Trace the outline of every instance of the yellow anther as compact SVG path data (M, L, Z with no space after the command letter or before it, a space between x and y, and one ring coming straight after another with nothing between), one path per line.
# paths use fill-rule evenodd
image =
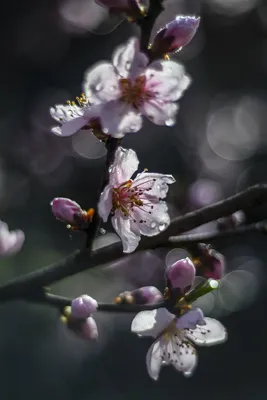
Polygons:
M63 315L60 316L60 320L63 324L67 324L68 323L68 319Z
M63 311L63 313L66 317L70 317L71 313L71 307L70 306L66 306Z
M114 299L114 303L118 304L122 303L122 301L121 297L117 296L119 297L117 297Z
M169 61L170 59L170 58L168 54L166 54L162 57L164 57L164 59Z

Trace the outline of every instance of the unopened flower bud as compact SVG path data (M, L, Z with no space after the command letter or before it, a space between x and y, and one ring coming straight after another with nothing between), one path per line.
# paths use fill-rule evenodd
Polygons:
M4 222L0 220L0 257L3 257L15 254L20 251L21 248L24 242L25 238L23 231L19 230L9 231L8 225Z
M223 255L218 252L209 245L202 243L198 245L198 250L199 254L194 260L194 264L196 268L197 274L202 276L207 279L219 280L223 277L225 269L225 259Z
M120 304L133 304L131 303L140 304L153 304L159 302L163 300L163 297L161 293L156 287L150 286L145 286L147 287L142 287L134 290L132 291L127 291L120 293L118 297L115 299L115 303Z
M81 208L79 204L72 200L67 198L59 198L54 199L51 203L52 212L57 219L73 227L77 227L81 229L87 227L88 223L90 223L94 214L94 210L90 208L87 212Z
M187 257L188 258L178 260L177 262L168 267L167 266L166 273L167 279L170 284L172 288L178 288L183 290L191 287L192 284L195 276L195 268L193 262Z
M110 12L120 14L124 14L128 17L134 18L147 15L146 14L146 12L149 6L149 1L147 0L96 0L96 2L100 5L105 7L108 8Z
M82 338L86 340L94 340L98 339L98 332L97 325L94 319L95 318L89 317L81 325L79 332L76 333Z
M83 295L77 298L76 298L72 301L71 308L71 314L72 318L77 319L85 319L91 316L91 314L97 310L98 305L96 300L91 297L87 295Z
M174 52L180 49L185 46L191 41L195 34L199 25L200 21L200 17L190 16L177 16L176 19L167 24L166 26L157 33L152 44L150 48L152 52L162 56L163 55Z

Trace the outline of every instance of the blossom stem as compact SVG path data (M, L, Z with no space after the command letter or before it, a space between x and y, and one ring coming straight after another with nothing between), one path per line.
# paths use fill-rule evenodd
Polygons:
M163 0L152 0L154 1L150 1L150 5L146 16L143 18L137 21L137 23L141 29L140 46L141 51L142 51L148 55L150 55L148 47L149 45L151 33L156 20L160 14L164 9L162 4Z
M14 279L0 286L0 301L5 301L17 298L23 298L34 289L50 285L65 278L76 274L84 270L88 269L114 261L124 256L129 256L122 252L121 242L117 242L94 250L90 253L89 249L77 250L69 256L41 269ZM267 202L267 184L260 184L251 187L246 190L224 200L194 211L173 219L169 227L163 232L156 236L142 239L136 251L150 249L167 246L170 247L177 246L177 242L172 244L168 242L169 237L188 231L211 221L230 215L239 210L246 210L252 207L261 205ZM257 231L264 231L265 226L264 222L257 225L251 225L249 229L243 228L243 233ZM228 233L228 237L236 235L236 229ZM183 241L184 247L187 242ZM200 239L203 242L203 235ZM225 235L225 231L220 234ZM208 240L206 236L204 241Z
M238 227L234 229L230 229L223 231L207 232L196 234L173 236L169 237L168 242L171 244L190 244L202 242L206 242L210 243L216 240L230 237L242 235L246 233L259 232L267 232L267 221L264 220L259 222L251 224Z
M99 198L101 193L107 184L109 180L109 168L110 166L113 162L115 154L117 148L120 144L122 140L123 139L117 139L110 136L107 140L106 144L107 152L105 167L104 169L102 181L99 193ZM101 223L101 219L96 209L92 222L89 226L86 232L87 235L86 248L90 250L91 251L93 243L96 237L100 227Z
M98 311L111 312L138 312L148 310L153 310L158 308L165 307L164 301L152 304L126 304L104 303L98 303ZM71 305L73 299L45 292L41 292L41 293L24 298L26 301L33 302L38 302L51 305L60 309L60 310L67 306Z

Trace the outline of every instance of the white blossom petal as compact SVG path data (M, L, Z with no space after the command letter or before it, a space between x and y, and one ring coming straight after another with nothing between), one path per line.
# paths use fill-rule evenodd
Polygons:
M104 105L101 114L101 125L104 133L109 134L113 136L113 132L121 137L123 137L127 132L132 133L136 132L140 130L142 126L142 117L140 113L128 104L123 102L119 100L113 100Z
M185 334L188 339L198 345L208 346L218 344L224 342L227 338L227 332L224 326L220 322L215 319L209 318L203 318L207 325L201 326L197 326L197 328L193 330L185 330Z
M142 105L140 109L143 115L144 115L150 120L154 123L158 125L162 125L173 126L176 121L176 116L178 109L178 104L155 98L151 98Z
M120 91L118 78L116 73L111 63L100 63L86 71L83 86L84 91L86 96L90 103L94 104L105 103L112 100L116 99L120 97Z
M198 307L187 312L180 317L176 319L176 323L175 324L177 329L196 329L197 325L201 325L202 326L206 324L203 313Z
M69 104L64 105L58 104L60 105L55 105L55 107L51 107L50 109L50 113L51 117L57 121L62 124L72 120L75 118L83 116L84 112L82 108L76 105L67 105Z
M61 130L61 136L67 137L72 135L75 133L88 123L88 120L84 117L78 117L74 119L67 122L62 125Z
M148 63L148 59L146 55L140 52L139 40L136 38L130 38L127 43L120 46L116 49L112 58L112 62L118 73L122 78L127 78L134 79L138 76L143 73Z
M159 98L171 101L175 101L179 99L185 90L190 86L191 80L189 76L185 72L183 65L173 61L156 60L150 64L146 71L146 75L149 87L153 90L159 94ZM162 90L157 90L160 88Z
M174 320L175 316L167 311L166 308L160 308L150 311L143 311L137 314L133 320L131 326L131 331L141 336L151 336L155 338L159 336L170 324Z
M146 362L147 370L149 375L152 379L156 380L158 379L162 363L162 356L163 350L160 344L160 340L156 340L150 347L147 353L146 358Z
M151 200L148 196L147 201L144 196L143 206L136 206L132 208L132 218L134 219L132 225L136 225L139 231L142 235L149 236L153 236L157 235L165 230L169 226L170 222L170 218L168 212L168 208L166 202L162 201L158 201L157 203L151 202ZM137 228L134 229L137 230Z
M110 168L109 173L110 175L109 182L112 187L117 187L123 183L129 180L136 171L138 169L139 161L135 152L131 149L125 149L121 147L118 147L115 154L114 161Z
M107 185L102 193L101 193L98 205L98 213L105 223L106 222L111 211L112 207L112 187L109 185Z
M195 348L183 336L178 330L176 334L173 333L169 334L167 333L160 338L160 340L162 347L162 353L163 359L167 365L172 365L174 368L188 377L191 376L197 365L197 356Z
M166 196L169 188L168 185L175 183L175 178L171 175L166 175L158 173L142 172L137 175L133 182L132 186L133 188L138 186L138 188L144 190L149 191L149 196L154 196L158 198L164 199Z
M113 216L111 220L112 222L113 227L116 232L120 237L122 241L123 248L123 252L126 253L130 253L134 251L137 247L139 243L141 237L137 234L131 230L131 222L129 218L123 216L123 215L121 211L116 211L115 216Z

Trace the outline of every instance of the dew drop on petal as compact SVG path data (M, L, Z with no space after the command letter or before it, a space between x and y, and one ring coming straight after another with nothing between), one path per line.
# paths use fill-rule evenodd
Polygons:
M131 67L131 65L130 61L127 61L125 67L126 70L129 71Z
M170 127L174 125L175 124L175 120L170 118L171 119L166 120L165 123L166 126L170 126Z
M154 229L156 226L156 222L152 222L151 224L151 228Z
M159 226L159 231L161 231L161 232L165 230L167 228L167 224L165 223L160 223Z
M99 83L95 86L95 90L98 91L100 91L103 87L104 86L100 83Z

